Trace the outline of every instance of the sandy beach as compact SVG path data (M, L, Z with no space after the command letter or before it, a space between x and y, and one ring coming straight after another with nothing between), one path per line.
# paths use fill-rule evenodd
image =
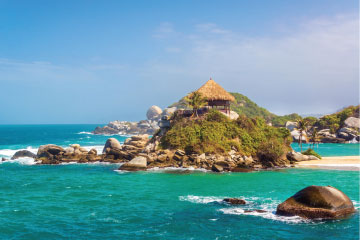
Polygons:
M296 167L305 168L314 168L327 169L348 170L360 170L360 156L339 156L337 157L324 157L320 160L303 161L298 163L297 163Z

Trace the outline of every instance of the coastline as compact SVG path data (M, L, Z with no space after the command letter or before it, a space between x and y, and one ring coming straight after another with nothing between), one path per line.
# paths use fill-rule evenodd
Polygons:
M360 156L336 156L332 157L323 157L322 159L318 160L314 160L298 162L296 165L297 168L308 168L323 169L344 170L359 171L360 169Z

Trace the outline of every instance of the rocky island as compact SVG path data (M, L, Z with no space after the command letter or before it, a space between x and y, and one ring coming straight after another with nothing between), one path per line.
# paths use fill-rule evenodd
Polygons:
M174 107L163 111L156 107L150 108L147 115L149 122L159 121L157 127L151 138L148 134L133 135L121 145L115 138L109 138L106 142L102 153L98 154L94 148L89 151L77 144L73 144L68 148L52 145L41 146L35 158L39 164L56 164L70 162L84 163L89 162L99 162L122 163L121 170L144 170L150 168L180 167L187 168L201 168L217 172L230 171L237 172L278 167L290 167L294 162L319 158L293 152L290 146L292 140L290 132L287 128L277 128L267 124L264 119L259 117L252 118L233 114L230 108L230 103L236 99L213 80L209 80L206 84L186 97L188 103L192 110L178 110ZM112 123L111 128L122 129L117 125ZM138 128L134 128L138 132Z

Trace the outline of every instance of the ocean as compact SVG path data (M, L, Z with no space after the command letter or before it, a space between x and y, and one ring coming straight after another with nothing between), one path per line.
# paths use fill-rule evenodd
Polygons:
M173 169L131 173L116 171L119 165L109 164L33 165L31 161L21 161L0 163L0 239L230 239L359 239L359 213L347 219L331 221L310 221L295 217L280 217L275 215L276 206L301 189L310 185L330 185L339 189L349 196L358 210L360 206L359 195L359 172L353 171L306 169L289 169L243 173L216 173ZM40 145L52 143L63 146L78 143L89 148L96 147L100 152L108 136L97 136L90 133L97 125L1 125L0 129L0 156L9 157L18 149L29 149L35 153ZM317 151L324 156L358 155L358 144L319 144ZM226 197L241 197L249 203L243 206L229 206L220 201ZM248 209L263 209L266 213L244 213ZM112 136L124 142L127 136Z

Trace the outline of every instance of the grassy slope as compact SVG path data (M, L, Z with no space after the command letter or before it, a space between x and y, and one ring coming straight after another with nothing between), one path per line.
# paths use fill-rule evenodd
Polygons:
M229 151L233 148L247 156L257 156L264 151L270 151L278 157L288 150L292 139L288 130L283 128L277 128L268 126L262 118L249 118L242 116L235 120L231 120L216 110L212 110L204 117L195 119L179 117L174 116L171 124L171 128L161 140L161 146L166 149L182 149L190 153L192 152L201 153L224 153Z

